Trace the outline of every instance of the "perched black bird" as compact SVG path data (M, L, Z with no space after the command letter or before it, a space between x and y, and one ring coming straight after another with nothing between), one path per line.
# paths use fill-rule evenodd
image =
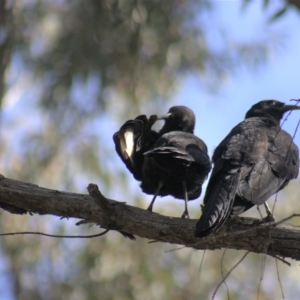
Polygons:
M173 106L167 114L159 117L155 116L151 116L149 120L144 116L140 116L134 120L127 121L114 136L114 140L117 152L127 167L137 180L141 181L141 187L143 192L154 195L148 210L152 211L153 203L158 195L163 196L170 195L185 200L185 210L182 217L188 217L187 201L196 199L200 196L202 183L206 178L211 168L211 163L207 154L207 148L204 142L193 134L195 123L195 115L190 109L184 106ZM165 123L161 130L157 133L150 128L157 119L164 119Z
M233 128L230 132L214 151L213 158L214 167L210 178L204 199L204 206L202 209L202 215L196 226L195 237L203 237L220 229L223 224L230 215L237 215L251 208L252 206L264 204L268 198L286 186L291 179L297 178L299 167L299 152L290 135L280 128L280 121L286 111L300 109L300 107L292 105L286 105L281 102L273 100L267 100L256 103L246 114L245 120ZM272 216L270 211L267 213Z

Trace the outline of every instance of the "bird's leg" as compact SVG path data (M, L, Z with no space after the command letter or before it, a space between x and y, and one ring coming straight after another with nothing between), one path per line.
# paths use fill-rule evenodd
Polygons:
M268 202L264 202L265 210L266 208L267 217L263 219L266 221L269 222L274 222L275 220L275 219L267 203Z
M154 203L157 196L160 191L160 190L162 187L164 183L162 179L160 182L159 180L158 188L157 188L153 198L150 204L147 209L147 210L152 212L153 206Z
M188 218L189 220L188 205L188 197L186 187L186 185L184 181L182 183L184 193L185 203L185 209L181 217L182 218Z
M262 220L263 218L263 217L259 207L259 205L256 206L258 211L261 218Z

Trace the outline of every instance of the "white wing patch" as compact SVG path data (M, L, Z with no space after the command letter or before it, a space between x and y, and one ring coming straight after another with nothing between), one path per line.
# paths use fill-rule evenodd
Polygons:
M134 145L133 132L131 131L127 131L127 133L126 131L124 135L125 141L125 145L126 143L125 147L127 147L123 150L127 153L128 157L132 157L131 156L134 150Z

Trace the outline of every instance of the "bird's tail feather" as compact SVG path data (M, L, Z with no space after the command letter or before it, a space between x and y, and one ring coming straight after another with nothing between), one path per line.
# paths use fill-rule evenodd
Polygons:
M202 210L202 214L199 220L196 225L195 236L198 237L204 237L213 232L218 231L230 215L234 201L235 196L239 180L240 174L238 169L234 174L221 174L224 176L218 176L214 179L210 181L204 200L205 205Z

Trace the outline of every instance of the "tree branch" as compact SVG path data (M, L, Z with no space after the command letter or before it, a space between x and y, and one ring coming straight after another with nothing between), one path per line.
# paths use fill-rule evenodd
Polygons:
M194 230L197 220L184 219L164 216L120 202L105 198L99 191L96 185L91 184L88 188L90 195L62 192L39 187L35 185L5 178L1 174L0 181L0 207L10 212L20 214L29 213L48 214L63 217L82 219L81 223L89 222L98 224L107 229L120 231L130 236L135 235L157 241L178 244L197 249L206 249L213 250L221 248L241 249L258 253L266 253L271 256L287 257L300 260L300 227L289 225L274 222L270 223L263 223L259 220L250 218L236 218L228 220L220 231L216 234L212 234L203 239L195 239Z

